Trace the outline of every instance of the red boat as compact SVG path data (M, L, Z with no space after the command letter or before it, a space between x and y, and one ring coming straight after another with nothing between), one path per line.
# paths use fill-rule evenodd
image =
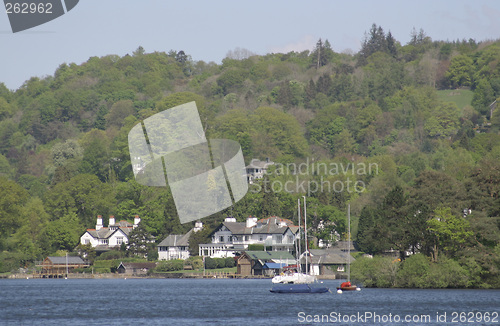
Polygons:
M352 285L351 282L345 282L341 283L340 287L337 287L337 290L346 291L353 291L357 290L357 286L356 285Z

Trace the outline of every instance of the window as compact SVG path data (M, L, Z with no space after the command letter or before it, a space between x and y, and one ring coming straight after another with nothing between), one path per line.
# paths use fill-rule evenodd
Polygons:
M224 236L220 236L219 238L219 242L224 242Z
M101 239L100 243L102 244L106 244L106 246L109 242L109 240L107 239Z
M263 241L264 240L262 235L259 236L259 241Z
M281 244L282 242L282 235L276 235L276 242L277 244Z
M244 237L244 241L248 241L249 238L248 235L245 235Z
M229 242L232 243L233 239L233 237L231 236L229 236Z
M293 243L293 236L292 235L288 235L288 243Z
M123 243L123 237L117 237L117 244L120 245Z
M84 239L84 244L89 244L90 242L90 240L88 239Z

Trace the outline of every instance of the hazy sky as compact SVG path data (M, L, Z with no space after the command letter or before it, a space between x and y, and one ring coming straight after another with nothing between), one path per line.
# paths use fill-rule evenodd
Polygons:
M239 47L260 54L295 51L311 50L319 38L328 39L337 53L346 50L358 51L365 32L375 23L382 26L386 32L390 30L395 38L403 44L408 42L413 28L422 29L434 40L477 39L475 40L500 39L500 0L480 1L459 0L447 1L442 0L344 1L309 0L299 1L272 1L202 0L198 1L142 0L80 0L79 4L65 15L45 24L23 32L12 33L4 7L0 8L0 82L4 82L9 89L17 89L30 77L52 75L57 67L64 62L81 64L93 56L130 54L139 46L143 46L146 52L177 50L183 50L195 60L221 62L229 50Z

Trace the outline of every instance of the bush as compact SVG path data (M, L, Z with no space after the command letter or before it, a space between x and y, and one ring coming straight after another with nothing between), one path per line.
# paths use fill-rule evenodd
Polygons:
M178 271L183 270L184 266L184 260L176 259L178 260L172 260L164 261L158 264L158 265L155 269L156 272L163 272Z
M206 257L205 260L205 268L208 269L216 269L217 267L217 262L215 258Z
M351 264L351 274L353 279L362 283L367 287L390 287L395 285L397 272L400 265L398 261L391 257L376 257L372 258L361 257Z
M158 250L155 248L151 249L150 249L147 254L147 260L150 261L154 261L158 260L159 255L158 254Z
M126 256L124 252L116 250L110 250L112 251L105 252L98 256L95 260L110 260L123 258Z
M208 269L220 269L228 267L234 267L235 265L234 259L230 257L226 258L214 258L206 257L205 260L205 268Z
M11 272L18 270L21 266L22 261L23 257L21 253L3 251L5 252L0 252L0 273Z
M233 257L229 257L225 258L225 267L230 268L234 267L235 265L235 261Z
M419 253L411 256L406 259L402 264L397 274L397 285L401 287L414 288L424 288L429 287L428 282L428 277L430 266L430 262L428 258L424 255Z
M216 264L216 268L219 269L224 268L226 267L226 263L225 258L215 258Z
M264 251L265 249L264 245L260 244L249 244L248 247L248 251Z
M203 258L199 256L192 256L190 257L184 261L185 265L190 266L191 266L193 270L198 270L203 268Z
M442 259L441 261L435 264L431 264L431 267L428 276L428 283L429 287L436 288L464 288L469 286L470 282L468 273L466 269L461 266L457 261L450 259Z

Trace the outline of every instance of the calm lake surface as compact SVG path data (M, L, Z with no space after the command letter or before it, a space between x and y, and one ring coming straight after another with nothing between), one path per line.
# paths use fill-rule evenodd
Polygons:
M500 290L415 290L393 289L363 289L359 292L312 294L274 294L270 292L271 280L193 279L14 279L0 280L0 325L310 325L320 323L339 325L500 325ZM339 281L324 281L324 285L335 289Z

